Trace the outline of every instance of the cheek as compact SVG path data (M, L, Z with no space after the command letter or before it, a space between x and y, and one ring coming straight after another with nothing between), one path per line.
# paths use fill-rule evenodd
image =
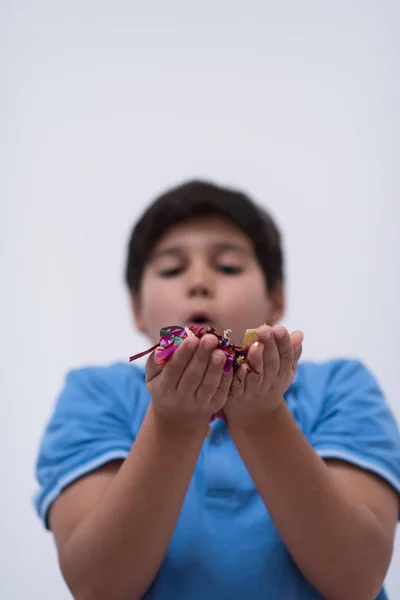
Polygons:
M230 285L221 286L221 297L224 300L225 304L233 309L245 309L246 307L261 308L265 309L269 302L269 299L263 282L256 281L252 278L242 278L235 281Z
M250 278L248 281L242 281L233 288L227 285L221 297L221 303L223 307L223 313L226 318L227 326L237 331L240 339L246 328L254 328L259 326L267 320L270 309L270 302L265 290L264 282L259 283Z
M166 323L164 319L168 319L169 315L173 314L173 310L176 305L170 297L163 295L165 296L152 297L143 304L143 316L149 325L155 321L157 324L168 325L173 323ZM176 313L176 307L175 310Z
M175 324L174 320L177 310L180 305L177 298L178 290L173 286L163 285L163 281L155 281L150 279L143 282L142 295L142 318L147 329L149 330L153 329L159 331L160 327Z

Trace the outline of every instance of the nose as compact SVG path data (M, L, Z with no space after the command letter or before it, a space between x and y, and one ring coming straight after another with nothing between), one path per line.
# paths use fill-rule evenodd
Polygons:
M188 272L187 289L187 293L188 297L192 297L213 298L215 294L215 284L212 272L205 265L201 265L192 265Z
M213 294L212 294L209 286L204 285L200 284L196 284L191 286L188 291L188 296L191 297L198 297L209 298L213 297Z

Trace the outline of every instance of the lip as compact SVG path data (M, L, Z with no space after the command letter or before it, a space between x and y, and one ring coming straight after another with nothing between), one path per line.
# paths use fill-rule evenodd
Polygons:
M214 327L215 321L207 311L203 311L199 310L200 311L193 311L185 320L185 326L189 326L195 324L207 328Z

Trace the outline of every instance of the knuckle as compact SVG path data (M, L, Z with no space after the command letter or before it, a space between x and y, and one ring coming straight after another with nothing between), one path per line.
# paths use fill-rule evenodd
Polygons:
M233 384L234 378L231 373L230 375L224 374L221 379L221 383L220 386L223 390L224 389L228 388Z
M261 385L264 379L264 377L262 373L258 373L255 372L251 373L247 381L248 384L253 385Z

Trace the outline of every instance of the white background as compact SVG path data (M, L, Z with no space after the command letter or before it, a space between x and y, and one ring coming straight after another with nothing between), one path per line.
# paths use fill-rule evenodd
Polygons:
M305 357L319 359L338 356L361 357L377 375L399 420L400 406L397 378L399 369L399 310L400 78L400 3L396 0L311 1L221 0L195 2L13 1L0 0L0 108L1 378L0 455L1 463L0 526L0 596L2 600L62 600L70 597L60 577L51 536L43 531L30 502L35 489L34 464L39 440L65 373L72 366L125 359L148 344L133 331L123 279L126 243L132 223L157 192L194 175L243 188L270 209L284 231L289 299L285 325L305 331ZM400 541L386 583L392 599L400 599Z

